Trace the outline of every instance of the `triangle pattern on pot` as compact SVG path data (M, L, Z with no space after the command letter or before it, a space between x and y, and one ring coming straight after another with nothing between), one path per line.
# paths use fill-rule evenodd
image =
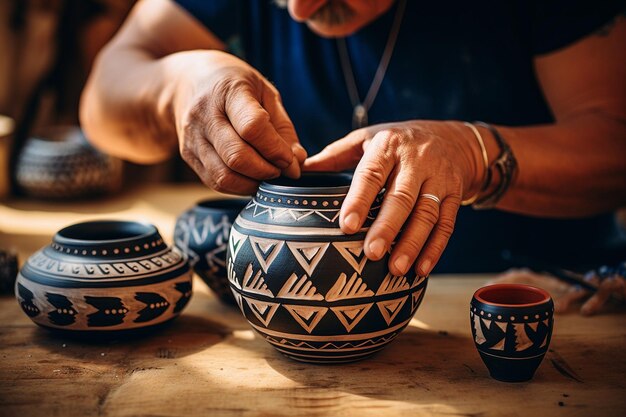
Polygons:
M254 273L252 263L250 263L247 268L243 278L242 285L244 291L246 292L259 294L274 298L273 293L269 289L266 284L264 278L261 274L262 270L258 270L255 275Z
M282 305L304 329L310 334L328 311L328 307L320 307L296 305Z
M333 242L333 245L344 259L351 265L358 274L361 274L365 265L367 261L363 248L363 241L349 241L347 242Z
M236 274L234 270L234 264L232 259L231 258L228 262L227 269L227 277L231 285L238 289L241 289L241 286L238 281L237 278ZM251 268L251 263L249 267Z
M413 314L419 305L424 288L422 288L412 293L411 304L411 311Z
M359 322L360 322L370 309L374 303L369 303L367 304L335 307L331 307L331 309L349 333Z
M393 321L401 310L408 298L408 294L407 296L397 299L390 300L377 302L377 305L383 317L388 325Z
M244 313L244 311L242 303L242 295L237 292L233 290L232 291L233 295L242 313Z
M328 242L287 242L287 245L294 257L310 277L313 273L313 272L323 257L331 243Z
M234 261L236 258L247 237L248 236L239 232L233 227L230 232L229 243L229 247L232 260Z
M421 284L426 278L427 277L422 277L416 276L414 279L412 285L411 283L411 288L414 288Z
M285 242L281 240L277 240L255 237L250 237L251 245L256 257L264 271L267 273L267 270L278 255Z
M280 304L276 303L267 302L249 298L244 296L243 298L246 302L253 313L266 328L269 324Z
M373 291L369 290L361 278L355 273L348 279L346 273L341 273L339 277L333 286L326 295L326 300L331 302L340 300L349 299L368 297L374 296Z
M306 274L299 278L294 272L288 279L278 293L277 297L296 299L301 299L321 301L325 298L318 291Z
M387 274L376 293L376 295L390 294L407 290L410 288L405 276L392 276L391 274Z

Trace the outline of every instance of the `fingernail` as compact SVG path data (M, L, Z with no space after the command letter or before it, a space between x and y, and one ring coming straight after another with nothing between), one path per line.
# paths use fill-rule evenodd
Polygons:
M428 275L430 272L431 263L430 260L426 259L421 262L420 269L424 275Z
M346 227L351 231L356 231L358 228L360 223L358 214L354 213L349 213L345 218L343 222Z
M407 271L409 267L409 259L408 255L402 255L398 257L394 263L395 268L403 275L406 274Z
M378 238L369 244L369 249L372 254L375 258L379 258L383 256L386 246L385 242L382 238Z

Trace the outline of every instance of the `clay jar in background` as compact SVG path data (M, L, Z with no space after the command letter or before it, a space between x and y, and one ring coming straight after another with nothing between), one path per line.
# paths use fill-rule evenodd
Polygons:
M191 272L185 255L166 245L155 226L148 224L124 221L93 221L71 225L56 233L51 244L34 253L26 262L18 275L15 289L17 299L23 311L37 324L49 329L61 331L102 335L108 333L123 331L127 334L133 331L162 324L177 317L189 301L192 289Z
M222 198L200 201L180 215L177 219L174 234L174 244L189 257L189 262L193 269L223 302L235 305L235 300L229 286L226 268L226 259L227 245L231 227L235 219L250 200L238 198Z
M531 286L515 284L496 284L481 288L474 293L470 305L470 322L475 345L483 361L494 379L507 382L520 382L530 380L547 352L551 338L553 326L554 304L549 294L544 290Z
M365 234L377 215L383 200L383 193L378 195L370 209L363 228L354 235L345 235L338 226L339 211L348 191L352 178L349 174L313 173L303 175L299 180L277 179L262 183L253 199L236 219L230 234L227 264L230 285L238 305L252 327L271 345L286 356L301 361L319 363L336 363L360 360L384 348L406 327L420 305L426 289L427 277L416 277L413 267L406 276L393 276L388 269L389 252L380 261L370 261L365 257L363 246Z

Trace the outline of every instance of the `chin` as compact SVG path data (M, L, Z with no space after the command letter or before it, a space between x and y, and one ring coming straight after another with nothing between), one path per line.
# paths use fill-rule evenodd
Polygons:
M322 37L329 38L336 38L349 36L358 31L363 25L355 23L347 23L339 25L328 25L322 24L312 21L306 21L307 25L313 32Z

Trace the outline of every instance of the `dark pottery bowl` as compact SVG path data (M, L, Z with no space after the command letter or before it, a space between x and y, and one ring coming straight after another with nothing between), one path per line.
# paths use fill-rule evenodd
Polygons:
M93 221L71 225L56 233L51 244L38 251L28 259L18 275L15 288L16 297L24 312L36 323L46 328L88 334L120 333L155 326L177 317L185 307L191 297L192 283L190 269L185 255L165 244L154 225L124 221Z
M202 279L217 295L224 302L235 305L235 300L229 286L226 268L226 255L229 235L232 224L238 215L250 201L250 199L230 198L213 200L203 200L180 215L177 219L174 234L174 244L189 257L190 264L194 270Z
M421 302L426 288L427 277L416 277L413 267L406 276L392 276L387 267L389 254L379 261L370 261L364 256L363 244L366 233L379 211L383 198L382 193L378 195L370 210L363 228L356 234L346 235L338 228L339 211L347 193L352 177L347 174L303 174L299 180L279 179L263 183L254 197L235 221L229 239L227 267L231 289L242 312L253 328L276 349L292 359L317 363L338 363L360 360L382 349L407 326Z
M470 305L470 322L475 345L483 361L494 379L507 382L520 382L530 380L547 352L552 334L553 324L554 304L549 294L540 288L516 284L497 284L481 288L475 292Z

